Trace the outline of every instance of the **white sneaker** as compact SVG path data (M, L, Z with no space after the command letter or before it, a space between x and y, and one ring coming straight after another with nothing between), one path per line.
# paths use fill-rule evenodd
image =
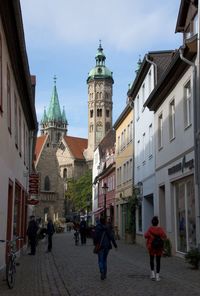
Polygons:
M155 277L156 281L160 281L160 278L159 273L156 273L156 279Z
M155 272L153 271L151 271L150 278L151 280L155 280Z

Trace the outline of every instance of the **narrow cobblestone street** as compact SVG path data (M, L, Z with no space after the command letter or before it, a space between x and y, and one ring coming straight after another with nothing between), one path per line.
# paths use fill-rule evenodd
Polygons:
M108 278L101 282L97 264L97 256L92 253L93 246L91 239L87 240L87 244L83 246L74 246L73 232L70 233L56 234L53 241L53 249L52 253L45 253L46 245L41 242L38 248L36 256L28 256L25 251L20 260L20 265L17 269L16 283L13 290L9 290L6 284L4 273L0 272L0 293L1 296L15 295L16 296L41 296L46 295L57 296L84 296L103 295L112 296L116 295L153 296L169 296L179 295L184 296L188 295L192 296L196 296L200 295L200 271L192 270L182 259L174 257L168 258L162 258L161 267L161 282L154 282L149 279L149 261L147 253L145 249L137 245L130 245L118 240L118 251L112 250L109 255L108 262Z

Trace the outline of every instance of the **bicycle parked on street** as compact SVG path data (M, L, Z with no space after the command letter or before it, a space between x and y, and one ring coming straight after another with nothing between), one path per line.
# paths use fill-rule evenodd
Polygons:
M23 240L23 238L21 237L17 237L13 240L0 240L1 243L7 243L9 248L8 255L8 257L6 265L6 281L9 288L11 289L14 287L16 274L16 266L20 264L16 262L16 249L15 251L16 245L16 241L19 240Z

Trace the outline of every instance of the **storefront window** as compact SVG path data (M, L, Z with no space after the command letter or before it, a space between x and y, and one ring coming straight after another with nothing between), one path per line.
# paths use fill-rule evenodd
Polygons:
M196 245L196 231L195 214L195 202L194 189L193 185L191 181L188 181L187 184L187 204L188 222L188 237L189 249L194 248Z
M176 184L176 214L177 236L177 250L184 253L188 251L191 247L194 247L196 243L195 220L195 209L194 190L193 179L191 178L187 178Z

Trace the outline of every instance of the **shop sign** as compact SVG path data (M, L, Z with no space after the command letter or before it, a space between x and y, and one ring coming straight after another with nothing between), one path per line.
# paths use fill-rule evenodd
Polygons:
M34 195L38 195L39 193L39 174L33 173L29 175L29 194Z
M182 160L183 161L174 166L168 169L168 175L171 175L176 173L180 171L184 172L184 169L188 169L187 168L191 170L194 166L194 159L192 159L186 162L185 159L185 155Z

